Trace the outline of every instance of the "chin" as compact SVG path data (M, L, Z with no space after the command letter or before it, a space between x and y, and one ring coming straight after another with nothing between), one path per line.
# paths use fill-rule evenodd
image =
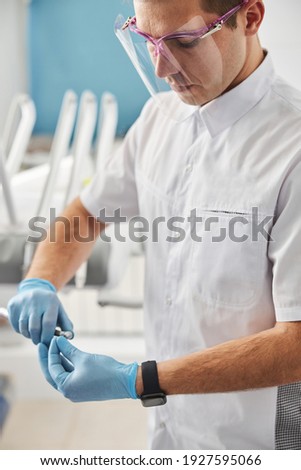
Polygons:
M210 91L209 89L207 90L203 87L195 86L190 88L190 89L180 93L178 91L177 96L186 104L196 106L202 106L214 100L223 93L223 87L216 87Z
M177 95L181 101L185 103L186 104L194 106L201 106L205 104L209 101L208 98L202 97L197 97L190 93L184 94L186 93L177 93Z

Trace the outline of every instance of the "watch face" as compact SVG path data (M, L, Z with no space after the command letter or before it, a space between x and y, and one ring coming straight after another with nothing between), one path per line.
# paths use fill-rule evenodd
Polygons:
M166 395L162 393L163 394L149 395L145 395L141 397L142 405L145 407L159 406L164 405L167 401Z

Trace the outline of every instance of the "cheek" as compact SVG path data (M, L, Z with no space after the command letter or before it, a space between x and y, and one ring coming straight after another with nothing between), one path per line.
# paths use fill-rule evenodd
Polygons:
M218 47L213 39L214 38L207 38L197 52L194 57L190 62L189 71L189 76L196 81L201 81L205 87L207 81L218 83L222 81L223 73L223 65L222 56Z
M245 45L240 41L236 40L233 34L232 40L227 43L223 46L223 50L221 52L223 59L223 73L226 81L232 81L238 74L241 70L243 66L245 61L246 53Z

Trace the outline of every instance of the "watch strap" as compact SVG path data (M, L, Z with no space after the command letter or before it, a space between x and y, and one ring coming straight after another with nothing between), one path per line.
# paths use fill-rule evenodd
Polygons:
M142 370L143 390L142 396L145 395L150 395L160 393L162 393L159 383L157 365L156 361L152 360L153 361L147 361L142 363L141 366Z

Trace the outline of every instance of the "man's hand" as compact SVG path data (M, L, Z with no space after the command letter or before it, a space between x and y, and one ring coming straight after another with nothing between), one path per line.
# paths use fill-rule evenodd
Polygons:
M65 338L61 337L52 339L49 350L44 344L39 344L39 357L42 370L48 382L59 391L67 398L74 402L100 401L125 398L138 398L136 391L136 380L138 364L134 363L128 365L121 363L110 357L102 355L90 354L81 351L73 346Z
M73 326L56 294L56 288L48 281L41 279L26 279L20 283L18 291L19 293L9 301L8 310L10 322L15 331L21 334L27 338L31 338L34 344L42 343L49 345L54 334L56 326L60 326L62 330L73 331Z

